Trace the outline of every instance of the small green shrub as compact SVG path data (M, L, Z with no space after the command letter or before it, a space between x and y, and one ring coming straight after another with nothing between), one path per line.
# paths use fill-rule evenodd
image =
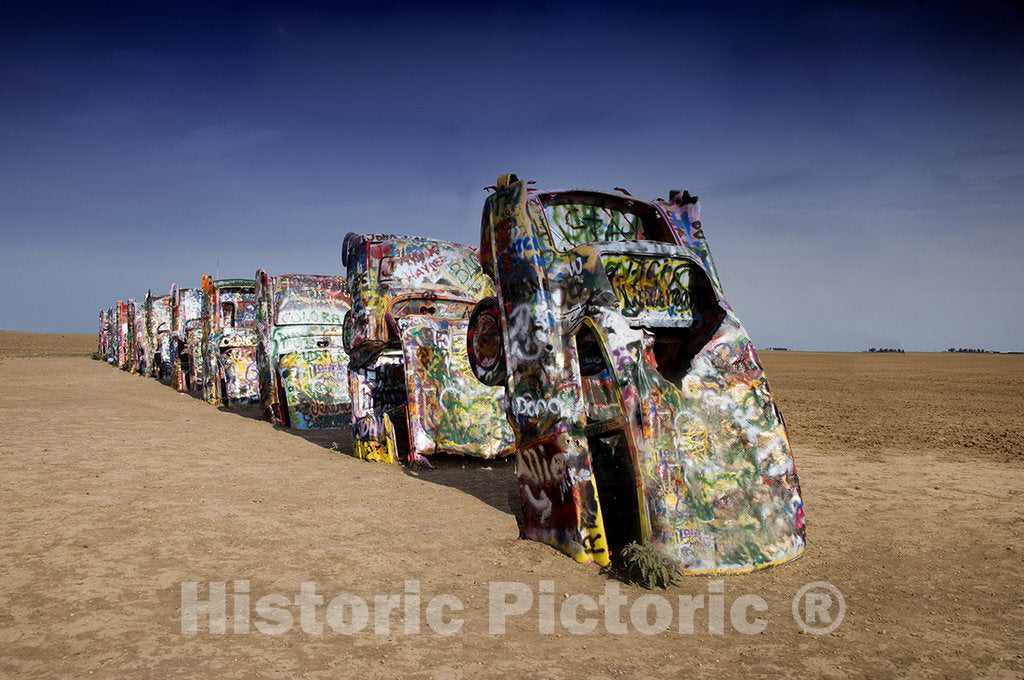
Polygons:
M674 565L650 543L642 543L632 542L622 549L622 576L629 582L634 583L648 589L659 587L663 589L676 582L677 573Z

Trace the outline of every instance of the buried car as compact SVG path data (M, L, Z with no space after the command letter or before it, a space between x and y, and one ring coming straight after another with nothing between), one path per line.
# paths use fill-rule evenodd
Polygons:
M256 357L259 380L259 397L267 418L273 422L298 429L319 429L349 426L351 409L348 387L348 358L343 346L342 336L343 320L351 306L343 277L316 275L282 275L271 277L262 268L256 272L256 317L257 345Z
M345 346L348 351L355 455L363 459L393 462L403 458L422 463L425 456L440 451L487 458L509 454L513 449L513 434L501 408L503 388L483 385L472 375L465 349L469 313L480 299L493 293L493 285L482 273L473 248L442 241L393 235L348 234L341 250L354 305L345 325Z
M108 308L106 322L106 360L109 364L118 365L118 354L119 320L118 322L119 310L118 303L115 303L112 307Z
M172 308L172 299L170 295L154 296L150 290L146 298L146 331L149 343L148 366L147 375L165 382L171 380L172 372L171 324Z
M109 341L109 320L111 312L109 308L105 309L102 308L99 310L97 344L97 356L105 359L108 355Z
M151 345L147 333L145 299L142 304L135 303L133 313L133 334L134 354L133 371L142 375L148 375L148 371L151 364Z
M135 361L135 347L134 320L135 300L130 298L126 301L118 300L116 314L116 336L117 345L115 355L115 365L126 371L134 371Z
M202 341L205 380L203 386L203 398L215 405L229 405L259 400L259 379L256 361L256 302L255 281L251 279L215 279L205 275L202 280L203 302L203 324Z
M180 392L190 392L201 388L203 377L203 367L201 345L203 328L202 311L202 300L203 294L201 288L179 288L176 284L171 287L170 295L171 303L170 342L171 346L171 385Z
M517 433L516 471L526 536L555 546L582 562L621 563L621 551L631 543L648 543L682 573L741 573L794 559L803 552L805 540L803 503L787 433L751 340L726 300L700 224L696 197L671 191L669 200L641 201L629 195L589 191L537 192L513 175L503 175L484 206L480 252L484 270L497 281L497 297L480 303L472 315L468 350L475 373L484 383L508 385L508 413Z

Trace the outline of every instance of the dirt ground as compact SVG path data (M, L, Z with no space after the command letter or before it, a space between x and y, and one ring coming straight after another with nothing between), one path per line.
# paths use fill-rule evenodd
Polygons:
M841 676L1021 677L1024 673L1024 417L1024 355L764 353L763 358L790 430L805 498L809 547L800 560L752 575L725 578L687 577L661 594L674 606L680 595L709 595L717 580L724 580L725 632L713 633L708 609L695 612L693 633L680 633L675 622L659 634L611 634L603 624L590 634L572 635L555 619L554 634L540 633L537 608L509 620L505 634L488 631L488 583L522 582L538 596L540 580L554 581L555 610L569 594L601 595L612 581L595 567L578 565L547 546L518 539L508 495L510 464L440 460L437 469L414 473L401 467L362 462L342 453L350 443L344 432L305 436L278 429L249 415L220 410L158 383L90 359L93 336L43 336L0 332L0 676L185 677L479 677L545 678ZM294 599L302 582L313 582L326 601L347 592L371 603L369 626L356 634L303 632L294 604L295 625L282 634L232 632L231 609L247 580L252 601L275 592ZM452 594L464 604L462 630L452 635L404 633L402 611L392 614L389 633L374 633L374 595L401 595L408 579L418 580L423 605L436 595ZM847 611L839 627L824 636L804 633L791 610L801 585L826 580L842 591ZM202 599L210 582L228 582L228 633L211 633L201 615L198 635L181 633L181 582L198 582ZM730 602L747 593L764 598L763 631L750 636L730 624ZM630 606L647 591L621 585Z

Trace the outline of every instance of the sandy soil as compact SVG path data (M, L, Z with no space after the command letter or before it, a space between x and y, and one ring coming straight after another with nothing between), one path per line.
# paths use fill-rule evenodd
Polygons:
M696 613L694 634L630 632L571 635L555 620L555 635L540 634L536 609L510 620L506 634L488 633L488 583L553 581L556 604L568 594L600 595L611 580L594 568L577 564L546 546L516 539L516 524L507 504L510 465L449 461L423 473L355 460L334 450L349 446L343 432L303 437L224 410L88 358L93 337L0 335L0 676L155 677L354 676L572 678L799 675L806 678L848 676L1020 677L1023 673L1024 439L1024 356L767 354L764 358L790 428L806 500L809 546L803 559L765 572L725 579L725 633L710 634L706 610ZM211 634L202 616L198 635L181 634L180 583L227 581L230 603L234 580L249 580L252 600L274 592L294 597L303 581L314 582L325 599L351 592L373 604L373 595L401 595L405 579L418 579L424 602L438 594L453 594L464 603L462 632L450 636L403 633L401 613L392 614L391 635L365 630L354 635L303 633L298 622L285 634ZM803 634L791 614L792 599L802 584L826 579L842 591L848 610L840 627L826 635ZM745 636L730 626L729 605L738 594L756 594L768 603L763 633ZM713 579L689 576L663 595L708 594ZM622 585L630 604L646 592Z
M32 333L4 330L0 330L0 361L6 358L21 357L90 356L97 348L97 337L92 334L54 334Z

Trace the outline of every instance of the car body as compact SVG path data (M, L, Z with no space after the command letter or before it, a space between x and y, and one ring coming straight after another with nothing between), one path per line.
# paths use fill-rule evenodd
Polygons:
M106 349L105 356L108 363L114 365L118 365L118 336L119 332L118 311L118 303L115 302L113 306L107 309L106 320Z
M191 392L200 390L203 382L203 367L201 345L203 328L202 309L203 294L201 288L182 288L172 284L170 295L171 301L171 383L176 390L183 392Z
M477 256L471 247L430 239L392 235L363 235L350 233L343 243L343 260L354 307L346 323L345 339L350 358L349 370L356 456L366 459L393 462L403 457L423 463L423 457L440 451L487 458L509 454L513 449L513 434L502 410L503 388L483 385L472 375L465 349L469 313L481 298L493 294L492 283L482 274Z
M202 281L204 320L202 343L205 366L204 399L215 405L230 405L259 401L259 378L256 360L257 335L256 330L256 302L255 281L251 279L216 279L205 275Z
M117 338L116 365L123 370L134 371L135 359L134 315L135 307L135 300L130 298L126 301L118 300L117 307Z
M150 290L147 294L146 303L146 327L149 346L147 375L165 382L170 381L173 375L172 364L171 322L172 314L172 295L154 296Z
M134 352L133 371L142 375L147 375L152 362L152 354L151 345L147 332L147 317L145 299L142 304L135 303L132 316L133 322L133 348Z
M682 573L742 573L797 558L805 545L803 502L786 429L749 336L726 300L700 224L697 200L686 192L670 192L669 200L641 201L627 194L589 191L537 192L513 175L503 175L484 206L480 256L485 271L497 281L497 297L480 303L471 319L470 361L480 380L508 386L509 414L517 433L517 477L527 537L554 545L581 562L615 563L629 543L650 543Z
M260 401L266 417L272 422L297 429L318 429L346 427L350 424L351 405L348 388L348 358L342 342L343 319L351 308L344 277L301 274L270 276L261 268L256 274L256 301L257 359Z
M105 309L101 308L99 311L98 324L97 347L97 356L106 358L108 354L109 344L109 336L110 312L109 308Z

